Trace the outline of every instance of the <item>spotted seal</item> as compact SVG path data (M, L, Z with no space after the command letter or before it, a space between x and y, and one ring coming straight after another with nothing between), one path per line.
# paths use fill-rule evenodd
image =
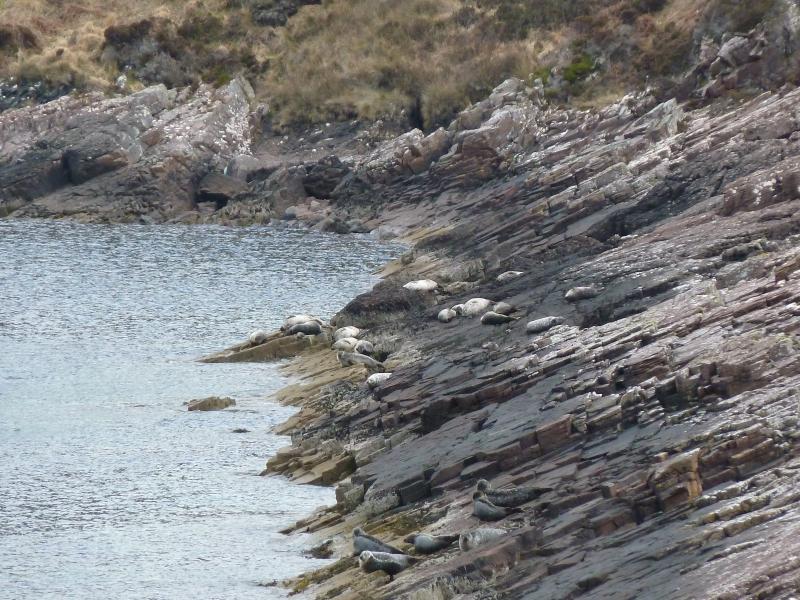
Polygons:
M286 330L286 335L294 335L298 333L302 333L306 335L317 335L322 333L322 327L320 323L316 321L309 321L301 323L293 325Z
M425 292L429 292L433 291L439 287L438 282L428 279L423 279L409 282L403 285L403 288L413 291Z
M479 528L474 530L460 534L459 539L459 547L462 552L466 552L480 546L501 538L507 534L506 530L497 528Z
M251 333L248 337L250 343L254 345L259 345L265 342L269 338L269 333L263 330L256 330Z
M530 334L539 333L546 331L558 325L562 324L566 320L562 317L554 316L548 316L528 322L526 326L526 332Z
M476 491L473 495L473 515L482 521L497 521L520 511L519 509L502 507L495 505L488 499L484 493L480 491Z
M362 364L368 368L377 371L384 371L384 365L372 358L358 353L344 352L339 351L337 354L337 358L342 366L350 366L358 364Z
M516 318L508 315L502 314L492 311L488 311L481 317L480 322L485 325L496 325L505 324L512 321L516 320Z
M348 326L337 329L334 333L333 336L334 341L338 341L344 338L358 338L361 332L359 328L352 326Z
M367 378L366 383L370 389L374 389L386 381L391 377L392 373L374 373Z
M438 321L444 323L448 323L456 318L457 314L455 310L446 308L440 311L437 316Z
M462 307L461 314L464 316L473 317L484 312L493 304L492 301L484 298L472 298L464 303Z

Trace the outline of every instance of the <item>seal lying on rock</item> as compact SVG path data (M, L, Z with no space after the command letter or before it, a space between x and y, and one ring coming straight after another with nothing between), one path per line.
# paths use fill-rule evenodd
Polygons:
M396 554L403 554L402 551L390 545L385 543L363 531L360 527L353 530L353 555L359 555L365 551L369 551Z
M500 302L495 304L493 308L493 312L498 313L502 315L509 315L517 309L512 305L505 302Z
M453 320L457 315L456 311L452 309L443 309L438 313L437 318L441 323L447 323Z
M463 315L464 305L462 304L457 304L452 307L451 310L455 312L457 316L459 316Z
M413 544L415 551L421 554L432 554L449 546L459 539L459 535L435 535L420 533L410 535L405 538L405 542Z
M345 338L358 338L361 332L359 328L352 326L348 326L337 329L334 333L333 336L334 341L338 341Z
M283 331L289 330L292 326L308 322L316 322L322 324L321 320L315 317L308 315L294 315L285 319L283 325L279 328Z
M489 311L484 314L481 318L481 323L485 325L495 325L504 324L517 319L518 318L498 313L493 311Z
M403 288L413 291L425 292L429 292L434 290L438 287L438 283L432 280L428 279L412 281L403 285Z
M391 377L392 373L376 373L369 376L366 381L367 384L370 389L374 389L380 385Z
M597 296L599 292L594 286L585 286L581 287L574 287L567 291L564 296L566 300L572 302L590 298Z
M480 491L476 491L473 495L473 515L482 521L495 521L500 520L512 514L520 512L521 509L500 507L494 504L488 499L484 493Z
M461 314L464 316L473 317L485 311L493 304L490 300L483 298L474 298L465 302L462 306Z
M286 335L293 335L298 333L302 333L306 335L317 335L322 333L322 328L319 322L315 321L309 321L303 323L295 324L286 330Z
M535 499L547 492L551 491L554 488L529 486L524 486L501 489L493 489L487 480L482 479L477 482L477 491L483 493L488 501L499 507L515 507Z
M384 371L384 365L372 358L362 354L347 352L341 352L341 351L337 353L337 358L342 366L350 366L358 364L361 364L375 371Z
M500 274L496 277L496 280L501 283L505 283L506 282L511 281L523 275L525 273L521 271L507 271Z
M410 566L416 563L417 559L401 553L388 553L382 552L364 551L359 556L359 565L364 572L371 573L379 570L383 571L389 575L391 581L398 574Z
M374 347L372 343L365 340L361 340L357 342L354 349L356 353L364 355L371 355L374 351Z
M498 539L506 535L507 531L497 528L479 528L477 529L463 533L459 537L459 547L462 552L466 552L473 549Z
M348 352L353 352L358 344L359 340L353 337L345 337L335 341L332 347L334 350L338 350Z
M564 323L564 317L548 316L528 322L526 326L526 332L530 334L543 332L548 330L555 326Z
M263 330L256 330L251 333L248 338L250 343L254 345L258 345L264 343L267 339L269 337L269 333Z

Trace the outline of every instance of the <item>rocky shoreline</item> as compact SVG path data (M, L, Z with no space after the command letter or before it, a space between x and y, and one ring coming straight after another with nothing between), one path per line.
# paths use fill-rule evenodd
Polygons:
M798 19L789 19L780 34L765 30L726 35L720 47L706 47L686 79L686 100L643 89L601 109L580 110L552 105L537 84L508 79L485 100L461 112L447 129L393 135L376 127L338 138L316 128L302 144L254 135L261 122L244 82L176 93L157 86L120 99L66 99L0 116L0 211L13 217L67 217L92 221L209 222L243 224L277 221L344 233L362 230L407 241L413 248L383 270L381 282L315 329L260 334L205 361L294 359L286 369L299 379L278 396L301 410L279 429L293 442L268 461L266 470L302 483L336 486L337 503L288 529L315 532L336 562L287 585L320 598L791 598L799 588L800 441L800 278L800 89L774 75L793 61ZM506 533L479 547L445 549L422 559L392 579L380 572L364 573L351 553L355 526L408 553L407 535L421 532L457 535L484 526L473 514L473 493L482 478L494 487L534 485L546 491L492 525ZM356 327L375 364L336 354L333 336L342 327ZM392 373L381 380L366 381L374 371Z

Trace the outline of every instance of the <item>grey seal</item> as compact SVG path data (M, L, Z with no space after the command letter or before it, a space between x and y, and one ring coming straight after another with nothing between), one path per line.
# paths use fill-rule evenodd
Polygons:
M367 384L370 389L374 389L386 381L391 377L392 373L376 373L369 376L366 381Z
M265 342L269 338L269 333L263 330L256 330L251 333L248 338L250 343L254 345L259 345Z
M337 358L342 366L350 366L358 364L361 364L375 371L384 371L384 365L372 358L358 353L342 352L337 352Z
M530 334L543 332L548 330L555 326L562 324L566 320L562 317L552 316L548 316L528 322L526 326L526 332Z
M447 309L447 308L440 311L437 316L437 320L443 323L447 323L453 320L458 315L454 309Z
M286 331L286 335L293 335L298 333L302 333L306 335L317 335L322 333L322 328L319 322L315 321L308 321L306 322L293 325Z
M362 340L357 342L354 349L356 353L364 355L371 355L374 351L374 347L372 343L366 340Z
M484 314L481 318L480 322L485 325L495 325L504 324L513 321L517 318L506 315L498 313L493 311L489 311Z
M322 324L322 321L319 319L310 315L305 315L301 314L292 316L285 319L283 324L280 328L283 332L289 329L293 326L299 324L313 321Z
M364 551L359 556L359 565L362 570L367 573L371 573L377 571L383 571L389 575L391 581L398 574L410 566L416 563L417 559L404 554Z
M339 339L335 341L332 347L335 350L339 350L343 351L350 352L354 351L359 341L353 337L345 337Z
M423 279L409 282L404 285L403 284L403 288L414 291L425 292L430 292L438 288L438 283L432 280L428 279Z
M513 305L505 302L499 302L494 305L493 310L496 314L497 313L504 315L509 315L517 310Z
M508 508L497 506L490 501L483 492L477 491L473 494L473 515L482 521L498 521L514 513L520 512L520 510L515 508Z
M523 486L500 489L493 489L487 480L482 479L477 482L477 491L483 493L488 500L497 507L515 507L535 499L547 492L552 491L553 488L532 486Z
M338 329L334 332L333 337L334 341L338 341L344 338L356 338L360 335L361 331L359 328L352 326L347 326Z
M465 302L462 306L461 313L463 316L474 317L488 309L493 304L490 300L483 298L474 298Z
M513 280L523 275L525 273L521 271L507 271L497 275L496 280L501 283Z
M463 533L459 537L459 547L462 552L466 552L475 548L503 537L507 534L506 530L495 528L479 528L477 529Z
M564 298L568 301L572 302L590 298L597 296L599 292L594 286L582 286L572 288L566 292Z
M373 536L369 535L360 528L353 529L353 555L359 555L364 551L369 551L396 554L403 554L401 550L383 542Z
M459 539L459 535L434 535L422 533L408 535L405 539L406 542L413 544L415 551L421 554L432 554L449 546Z

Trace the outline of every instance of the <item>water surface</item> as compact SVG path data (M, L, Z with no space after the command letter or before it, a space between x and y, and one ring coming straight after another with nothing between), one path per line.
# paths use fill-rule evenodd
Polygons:
M271 364L202 365L192 359L237 342L253 329L276 327L287 313L306 312L327 317L376 281L371 273L399 250L360 236L337 236L267 228L104 226L32 221L0 221L0 599L153 599L280 598L284 592L257 584L294 575L317 564L298 555L308 539L281 536L277 531L334 499L330 489L291 485L285 479L256 477L268 456L287 441L268 432L293 412L268 399L285 381ZM187 413L182 403L209 394L234 396L238 407L221 412Z

